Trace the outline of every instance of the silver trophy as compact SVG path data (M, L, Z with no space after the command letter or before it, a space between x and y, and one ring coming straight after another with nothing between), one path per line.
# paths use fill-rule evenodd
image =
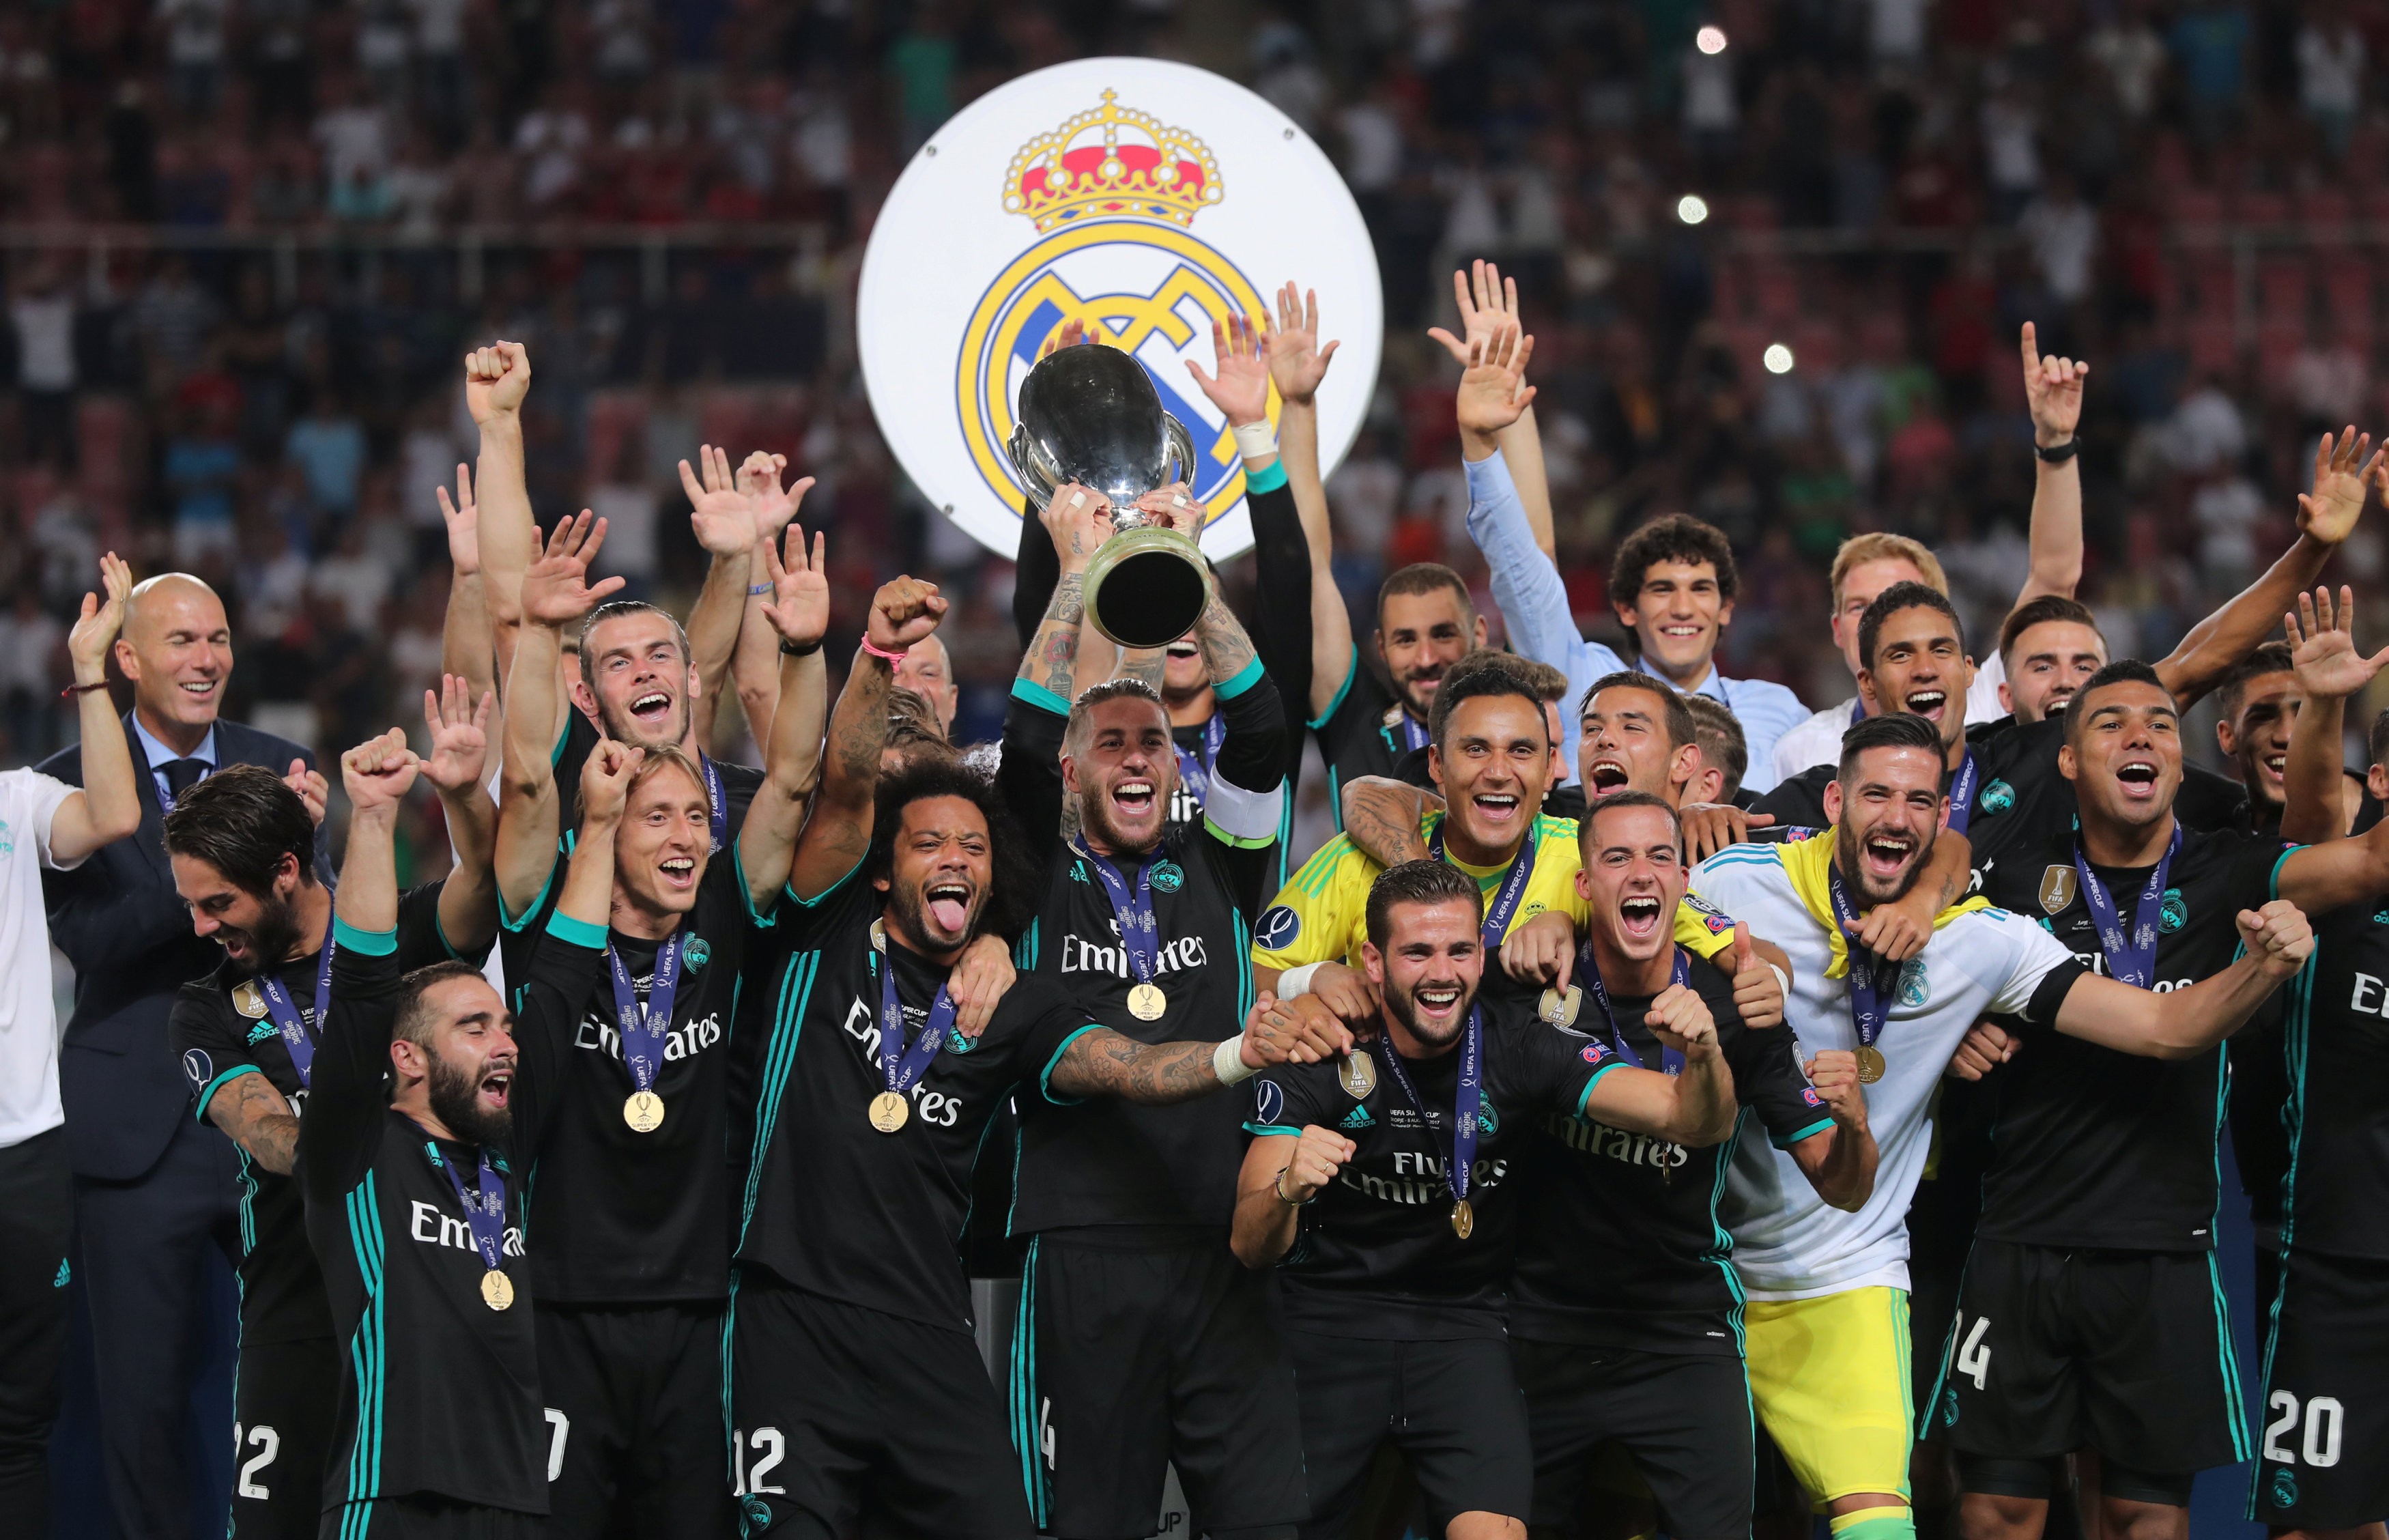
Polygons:
M1196 542L1167 526L1148 523L1134 499L1175 481L1192 481L1195 461L1191 436L1183 424L1168 413L1143 367L1120 349L1101 345L1076 345L1058 349L1035 365L1022 383L1008 454L1036 509L1044 510L1055 487L1071 481L1101 493L1111 502L1115 532L1091 561L1082 583L1086 613L1101 633L1123 648L1163 647L1193 631L1207 600L1207 567Z

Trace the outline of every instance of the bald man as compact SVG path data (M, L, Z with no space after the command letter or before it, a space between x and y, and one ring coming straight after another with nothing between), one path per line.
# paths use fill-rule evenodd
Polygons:
M224 1134L194 1112L193 1097L215 1076L212 1065L179 1062L167 1042L167 1017L180 983L210 973L225 960L221 947L198 938L174 887L161 841L163 813L192 785L229 764L262 764L290 779L318 820L318 869L325 783L306 748L219 717L235 661L222 600L198 578L169 573L134 586L114 656L134 700L121 723L141 797L138 828L68 871L43 874L52 937L77 970L74 1007L58 1056L67 1155L73 1173L78 1244L70 1270L89 1312L107 1488L119 1532L129 1540L188 1533L196 1486L212 1480L187 1452L231 1447L229 1378L193 1391L202 1363L229 1364L236 1329L230 1271L240 1247L241 1158ZM242 1446L239 1464L250 1483L320 1482L322 1474L255 1463L275 1439ZM85 784L80 745L55 755L38 768L73 787ZM191 1429L194 1403L214 1408L208 1426ZM228 1512L229 1491L206 1494L211 1511Z

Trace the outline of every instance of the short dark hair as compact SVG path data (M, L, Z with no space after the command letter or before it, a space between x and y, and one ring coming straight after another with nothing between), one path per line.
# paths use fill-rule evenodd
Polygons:
M2367 741L2368 765L2380 764L2389 761L2389 710L2384 710L2374 720L2370 729Z
M595 628L613 620L648 613L659 615L671 624L684 667L694 660L685 629L678 618L659 606L641 600L618 600L599 606L585 617L577 634L576 644L580 658L580 673L583 683L594 688L594 661L587 640Z
M2133 658L2110 661L2094 673L2076 692L2064 713L2065 738L2070 744L2078 740L2081 723L2085 720L2090 697L2098 690L2125 683L2143 684L2160 689L2171 703L2175 699L2153 667L2144 661Z
M930 747L951 751L952 745L927 697L919 692L901 687L890 689L887 698L888 723L885 748L905 751Z
M244 892L262 895L271 890L276 869L286 855L295 858L301 882L313 882L316 827L302 799L269 768L252 764L226 765L185 790L164 820L162 839L167 853L205 861Z
M1565 699L1570 683L1565 672L1548 663L1516 655L1508 655L1514 667L1530 683L1546 703L1558 703Z
M440 983L454 979L483 977L479 969L471 963L454 957L418 968L403 975L400 981L392 1028L392 1036L429 1049L430 1013L425 1003L428 992Z
M1465 901L1482 921L1483 895L1474 879L1441 861L1423 859L1405 862L1384 870L1373 881L1367 899L1365 910L1366 935L1370 943L1383 949L1389 933L1391 909L1400 904L1437 905Z
M1679 511L1656 518L1632 530L1616 549L1609 576L1609 594L1616 602L1630 605L1640 591L1652 565L1673 560L1694 565L1706 561L1714 567L1720 598L1731 602L1738 594L1738 574L1729 540L1719 528Z
M2014 608L2002 623L1998 650L2003 662L2010 658L2017 640L2025 631L2042 623L2063 622L2081 624L2101 635L2095 614L2085 605L2068 597L2051 594L2039 596Z
M2227 671L2216 687L2219 714L2225 722L2236 721L2242 705L2246 687L2251 681L2266 674L2295 672L2291 646L2283 639L2263 643Z
M1946 787L1947 766L1940 757L1945 752L1936 725L1924 718L1899 712L1865 717L1845 731L1836 776L1846 789L1861 754L1879 749L1917 749L1932 753L1943 766L1941 778Z
M1393 597L1428 594L1448 589L1456 597L1465 616L1473 620L1476 614L1474 597L1465 582L1456 571L1442 563L1420 562L1397 570L1386 577L1379 588L1375 614L1377 627L1382 630L1386 600Z
M1677 809L1663 798L1648 792L1634 790L1626 790L1589 801L1579 827L1579 849L1591 843L1595 820L1602 814L1622 808L1646 807L1658 809L1666 815L1680 850L1682 844L1680 815Z
M1740 721L1726 705L1697 693L1684 696L1684 707L1693 721L1696 738L1705 761L1723 772L1724 781L1718 796L1729 802L1740 789L1748 766L1747 738Z
M1637 689L1656 695L1663 701L1662 712L1671 751L1697 739L1697 725L1680 691L1657 676L1640 671L1622 669L1599 677L1587 689L1578 701L1578 720L1590 712L1593 699L1605 690L1616 688Z
M926 755L907 761L902 768L881 776L876 783L871 841L861 876L865 882L875 881L892 870L895 842L905 809L917 801L949 797L967 802L980 811L990 836L990 884L979 929L1010 938L1024 927L1042 892L1017 827L991 780L957 758L942 755Z
M1892 615L1914 608L1928 608L1947 616L1955 629L1961 648L1965 645L1962 620L1948 597L1925 584L1910 581L1896 584L1882 592L1862 614L1859 630L1859 655L1862 665L1872 670L1880 630Z
M1161 712L1166 725L1169 711L1156 687L1140 678L1123 675L1098 683L1080 694L1070 708L1065 725L1063 751L1074 755L1083 750L1093 708L1118 699L1136 699L1148 701Z
M1483 649L1467 656L1447 672L1437 687L1430 712L1429 727L1431 741L1440 749L1452 711L1463 701L1476 698L1514 696L1528 702L1539 725L1544 725L1542 699L1534 677L1522 667L1523 661L1505 653Z

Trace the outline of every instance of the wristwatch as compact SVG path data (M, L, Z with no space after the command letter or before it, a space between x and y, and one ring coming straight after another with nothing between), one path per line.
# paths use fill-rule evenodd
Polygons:
M2036 445L2035 452L2042 462L2052 465L2062 464L2073 458L2078 453L2079 442L2077 435L2070 437L2063 443L2046 447Z

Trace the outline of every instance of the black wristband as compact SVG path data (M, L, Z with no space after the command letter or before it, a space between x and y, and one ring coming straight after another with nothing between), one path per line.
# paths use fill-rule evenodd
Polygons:
M812 655L820 650L823 644L820 639L802 647L798 647L783 638L778 643L780 654L792 658L801 658Z
M2062 464L2075 457L2079 449L2078 435L2071 437L2063 443L2046 447L2036 445L2036 454L2042 462L2052 465Z

